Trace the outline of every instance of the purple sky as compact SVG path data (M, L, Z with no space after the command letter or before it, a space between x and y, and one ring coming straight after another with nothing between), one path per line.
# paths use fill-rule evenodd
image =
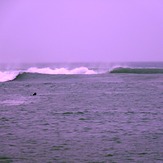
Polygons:
M61 62L88 61L92 61L96 62L101 61L105 61L109 62L114 61L163 61L163 0L0 0L0 62Z

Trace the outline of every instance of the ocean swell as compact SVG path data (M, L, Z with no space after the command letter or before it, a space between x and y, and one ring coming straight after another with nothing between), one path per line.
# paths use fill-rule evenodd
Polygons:
M109 71L111 72L108 73L126 73L130 74L128 73L133 74L163 74L163 69L159 68L160 69L156 68L128 68L124 67L126 68L122 67L119 67L115 68Z
M51 76L51 77L55 75L60 75L63 77L62 75L67 75L82 74L112 74L116 73L115 74L119 73L124 74L163 74L163 68L139 68L123 67L119 67L115 66L117 67L113 67L108 70L102 71L100 72L98 69L97 71L89 69L90 68L84 67L78 67L73 69L63 68L57 68L53 69L48 67L42 68L32 67L28 69L21 71L23 70L15 71L0 71L0 82L4 82L14 80L34 80L42 78L44 78L44 79ZM68 77L70 77L70 76L66 76Z

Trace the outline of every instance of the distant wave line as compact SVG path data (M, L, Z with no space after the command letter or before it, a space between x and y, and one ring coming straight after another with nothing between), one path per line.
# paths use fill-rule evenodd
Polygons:
M109 73L116 74L120 73L123 74L163 74L163 68L136 68L115 66L106 71L101 72L97 70L92 70L86 67L79 67L72 69L62 68L58 68L52 69L48 67L42 68L32 67L26 70L22 71L0 71L0 82L4 82L9 81L21 79L26 79L30 78L30 75L32 75L32 78L36 78L35 76L39 77L38 76L38 74L47 75L74 75L81 74L85 75L100 74L111 74Z

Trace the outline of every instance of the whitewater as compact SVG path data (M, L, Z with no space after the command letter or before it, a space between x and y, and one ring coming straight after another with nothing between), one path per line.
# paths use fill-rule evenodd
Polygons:
M86 67L79 67L72 69L68 70L70 69L64 68L57 68L53 69L48 67L43 68L31 67L26 70L22 70L14 71L13 70L7 71L0 71L0 82L2 82L9 81L14 79L19 75L25 73L31 73L48 74L52 74L50 75L59 74L96 74L98 73L92 70L90 70Z
M153 62L129 63L51 63L23 64L16 66L0 65L0 162L29 163L55 162L53 163L72 162L86 163L95 162L122 162L129 163L146 162L150 163L157 162L163 162L163 118L163 62ZM36 91L37 95L33 96Z

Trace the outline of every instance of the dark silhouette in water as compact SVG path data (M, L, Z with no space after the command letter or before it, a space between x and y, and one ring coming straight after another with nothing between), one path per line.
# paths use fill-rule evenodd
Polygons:
M34 94L33 92L33 96L36 96L37 95L36 91Z

